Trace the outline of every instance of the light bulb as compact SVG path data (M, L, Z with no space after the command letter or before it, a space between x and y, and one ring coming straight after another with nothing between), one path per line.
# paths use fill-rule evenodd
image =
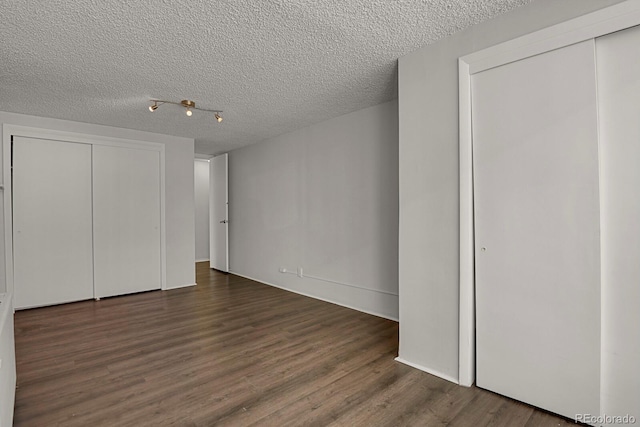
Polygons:
M190 117L192 116L193 112L189 109L186 110L186 115Z
M217 113L215 113L214 117L215 117L218 123L222 122L223 120L223 118Z
M150 112L154 112L158 107L158 105L156 104L149 106L149 110Z

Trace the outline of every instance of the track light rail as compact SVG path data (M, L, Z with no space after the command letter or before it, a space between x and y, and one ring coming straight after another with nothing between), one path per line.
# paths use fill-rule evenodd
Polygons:
M214 117L218 122L222 122L223 119L221 115L223 111L214 109L208 109L197 107L195 102L190 100L183 100L179 102L172 101L166 100L155 99L151 99L150 102L154 103L149 106L150 113L156 111L160 105L167 104L177 105L186 108L186 116L192 116L194 110L209 112L214 112Z

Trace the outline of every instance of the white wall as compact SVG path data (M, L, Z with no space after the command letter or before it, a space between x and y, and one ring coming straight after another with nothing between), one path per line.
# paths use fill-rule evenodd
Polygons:
M178 287L195 284L194 262L195 258L194 219L194 165L193 161L194 149L194 140L190 139L105 126L10 113L0 112L0 123L27 126L60 131L74 132L109 137L163 143L165 147L165 189L166 257L167 288ZM0 293L5 290L4 255L4 219L1 217L0 227L1 275ZM0 216L4 207L0 206ZM0 170L3 163L0 158Z
M400 58L399 63L399 210L399 221L400 359L454 381L458 378L459 219L458 144L458 57L616 3L621 0L538 0L528 5L473 27Z
M398 151L397 103L393 101L349 114L234 151L229 152L230 266L232 272L297 292L393 319L398 317L397 294ZM304 277L279 272L280 266L292 271L301 266ZM333 282L314 279L306 275L327 279Z
M197 262L209 260L209 161L206 159L195 159L194 169L195 217L195 257Z

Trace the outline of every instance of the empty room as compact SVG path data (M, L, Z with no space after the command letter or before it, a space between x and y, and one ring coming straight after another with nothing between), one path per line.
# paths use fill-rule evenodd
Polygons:
M640 423L640 167L640 0L380 0L71 1L12 0L0 2L0 388L0 426L488 426L631 425Z

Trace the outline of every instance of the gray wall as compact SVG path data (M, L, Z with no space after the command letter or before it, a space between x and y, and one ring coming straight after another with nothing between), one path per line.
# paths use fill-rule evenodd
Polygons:
M206 159L195 159L194 166L194 183L195 205L195 258L197 262L205 261L209 261L209 224L210 220L209 215L209 161Z
M399 63L399 164L400 171L399 224L400 358L432 372L454 380L458 378L459 217L458 148L458 57L619 2L621 0L538 0L528 5L473 27L400 58Z
M398 151L397 102L393 101L349 114L233 151L229 152L230 266L232 272L296 292L393 319L398 317L397 295ZM295 273L298 267L303 268L303 276L278 272L281 267Z
M0 112L0 123L18 125L101 136L163 143L165 147L165 188L166 256L167 288L178 287L195 284L194 261L195 257L194 226L194 139L183 138L118 128L11 113ZM0 218L0 242L1 249L0 293L5 291L4 252L4 218ZM4 207L0 204L0 217L2 217ZM3 164L0 160L0 175Z

